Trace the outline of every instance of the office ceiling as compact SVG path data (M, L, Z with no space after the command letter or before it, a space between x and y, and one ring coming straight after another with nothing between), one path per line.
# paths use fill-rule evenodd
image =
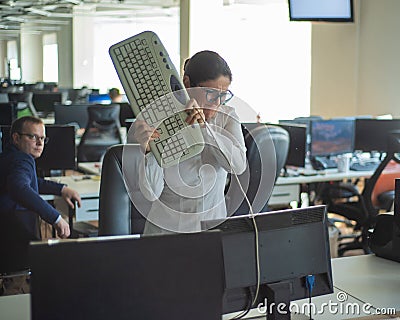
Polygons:
M25 26L25 30L36 32L58 30L62 24L68 24L73 15L74 7L80 8L85 7L86 11L79 14L94 14L106 16L132 12L157 7L161 8L170 7L175 7L179 5L179 0L29 0L10 0L6 1L0 1L0 38L14 37L18 35L22 24Z
M24 28L25 32L37 33L60 30L61 26L70 23L73 14L88 15L93 15L107 17L125 17L131 15L137 16L155 17L165 15L165 8L179 7L180 0L0 0L0 40L14 38L18 38L22 25ZM257 4L283 1L287 0L223 0L224 5L237 4ZM75 8L84 10L73 10Z

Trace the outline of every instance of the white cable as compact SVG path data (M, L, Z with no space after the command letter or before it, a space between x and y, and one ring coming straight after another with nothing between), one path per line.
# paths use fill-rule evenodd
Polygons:
M221 153L227 162L230 168L234 175L239 186L239 188L244 197L249 208L250 213L250 217L252 220L254 228L255 239L256 267L257 271L256 276L256 291L252 302L250 308L256 303L258 297L260 284L260 268L259 245L259 236L257 224L255 220L255 215L251 204L248 198L246 193L243 188L233 166L228 158L224 153L218 143L213 131L210 127L201 113L198 113L202 119L204 123L206 128L209 132L215 142L218 149ZM249 310L243 310L242 312L230 319L231 320L239 319L245 315Z

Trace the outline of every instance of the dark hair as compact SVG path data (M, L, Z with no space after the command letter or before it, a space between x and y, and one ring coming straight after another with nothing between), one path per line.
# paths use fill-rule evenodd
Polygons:
M204 50L206 51L201 51L192 56L191 58L186 60L184 64L184 74L190 78L190 85L193 87L197 86L200 83L209 80L214 80L221 76L225 76L229 78L230 81L232 81L232 74L230 69L227 63L218 53L212 51Z
M30 116L26 116L18 119L13 122L10 131L10 135L12 138L13 133L17 133L21 132L25 123L42 124L44 124L43 123L42 119L36 117Z
M120 92L118 88L110 88L108 94L112 97L114 97L120 94Z

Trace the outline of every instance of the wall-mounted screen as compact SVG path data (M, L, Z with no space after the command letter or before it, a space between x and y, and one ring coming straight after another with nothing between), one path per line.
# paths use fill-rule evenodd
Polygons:
M289 0L289 15L291 21L319 21L342 22L354 22L353 11L353 0Z

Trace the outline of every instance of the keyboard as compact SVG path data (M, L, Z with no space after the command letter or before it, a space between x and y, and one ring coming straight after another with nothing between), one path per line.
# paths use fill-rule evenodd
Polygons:
M189 126L185 121L186 117L185 106L189 98L187 93L179 79L179 75L171 61L165 48L157 35L150 31L146 31L110 46L109 53L134 114L137 119L141 119L154 128L160 133L160 137L150 142L150 148L160 166L164 168L169 167L200 153L204 147L204 141L199 124Z
M357 171L375 171L378 166L379 166L379 162L354 162L356 163L352 163L350 167L350 170Z

